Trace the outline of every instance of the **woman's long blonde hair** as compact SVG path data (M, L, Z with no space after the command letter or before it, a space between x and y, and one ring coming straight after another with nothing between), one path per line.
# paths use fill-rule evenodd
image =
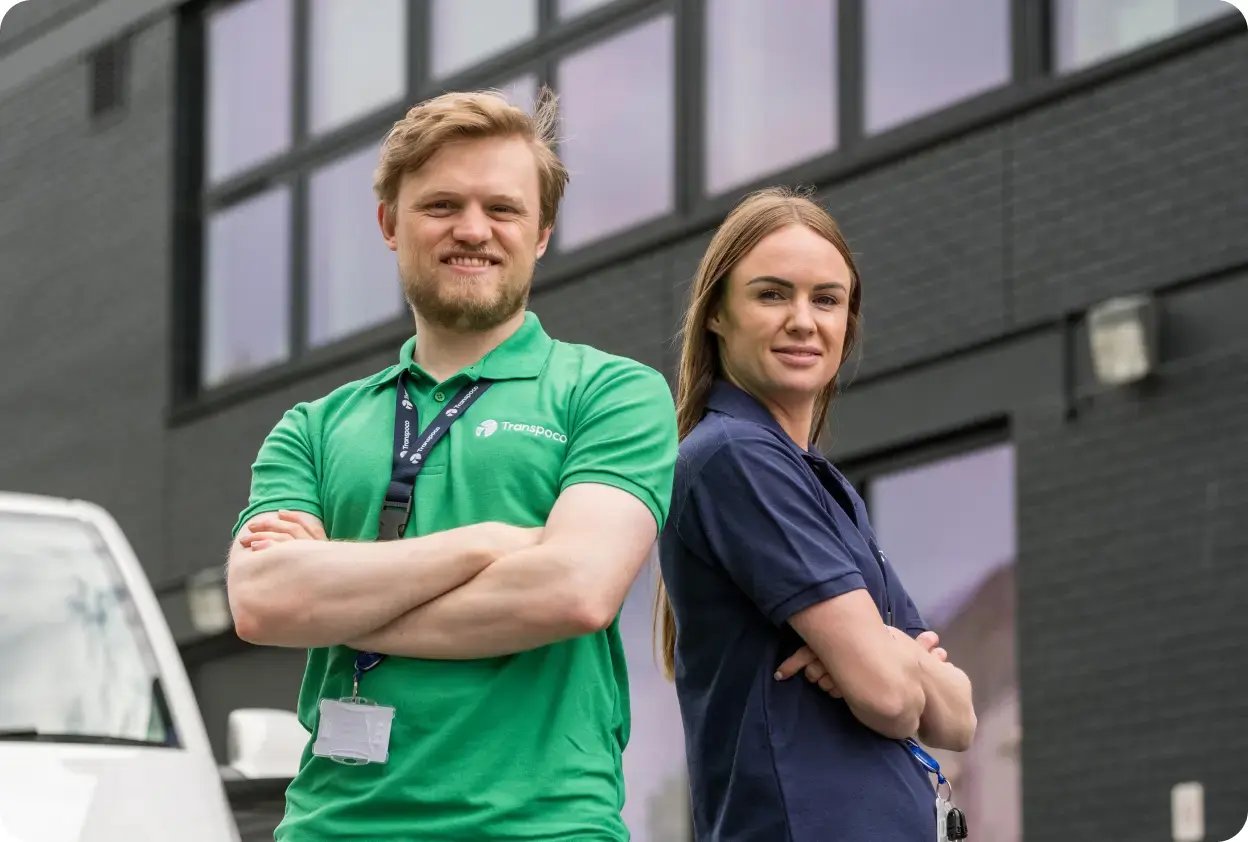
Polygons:
M727 278L736 265L768 235L790 225L804 225L834 245L846 261L851 277L848 321L841 362L847 360L859 341L861 290L854 259L834 219L805 193L775 186L749 194L729 214L718 229L700 263L692 285L689 304L682 326L682 348L676 388L676 411L679 437L682 441L703 417L711 387L722 374L718 340L706 326L722 299ZM664 582L659 577L655 603L655 634L667 678L674 678L676 629L674 615ZM812 422L812 445L818 444L839 379L835 376L816 398Z

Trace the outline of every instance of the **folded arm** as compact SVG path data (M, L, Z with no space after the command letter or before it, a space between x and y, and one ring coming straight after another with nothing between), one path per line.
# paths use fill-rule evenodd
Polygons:
M963 670L920 649L918 656L925 699L925 703L917 732L917 738L930 747L965 752L970 746L977 727L977 719L973 706L971 681Z
M229 554L227 590L238 637L254 643L296 647L331 646L376 630L400 615L462 584L506 552L533 543L540 532L492 523L476 524L412 539L376 543L327 541L319 519L305 513L265 513L250 519L235 539Z
M351 646L393 655L446 660L492 657L524 651L609 627L656 538L657 524L649 508L629 492L602 484L582 483L565 488L555 503L538 544L501 557L463 585L403 615L374 632L352 639Z

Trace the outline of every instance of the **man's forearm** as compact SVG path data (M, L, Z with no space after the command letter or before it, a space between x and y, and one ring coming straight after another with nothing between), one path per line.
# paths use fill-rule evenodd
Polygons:
M296 540L280 543L256 552L236 545L231 553L228 580L230 603L239 636L252 642L270 645L305 647L332 645L371 632L414 608L468 581L495 558L476 527L463 527L413 539L372 543Z
M970 746L977 724L973 706L971 683L965 672L953 665L939 660L928 653L924 653L920 658L921 673L926 700L917 735L922 742L931 747L964 752Z
M578 580L577 566L556 549L539 545L500 558L464 585L406 613L376 631L349 641L353 647L399 656L449 660L485 658L525 651L607 627L619 605L610 596L595 607L584 596L594 590Z

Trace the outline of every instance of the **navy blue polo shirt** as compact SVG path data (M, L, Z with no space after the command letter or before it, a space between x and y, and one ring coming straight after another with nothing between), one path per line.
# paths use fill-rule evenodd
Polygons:
M712 390L706 415L680 445L670 516L661 537L661 567L677 620L676 683L685 731L696 839L702 842L825 842L867 840L930 842L935 832L934 788L930 777L900 742L881 736L856 720L845 701L831 697L800 675L780 683L773 671L804 642L787 623L796 612L855 589L866 588L885 618L914 637L926 626L890 564L878 549L861 496L825 458L797 447L765 408L745 392L721 380Z

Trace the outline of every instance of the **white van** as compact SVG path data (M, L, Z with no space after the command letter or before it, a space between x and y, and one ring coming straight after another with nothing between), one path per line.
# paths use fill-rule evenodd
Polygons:
M240 839L192 690L173 639L145 575L119 527L103 509L86 502L0 493L0 842L110 842L177 839L181 842L228 842Z

